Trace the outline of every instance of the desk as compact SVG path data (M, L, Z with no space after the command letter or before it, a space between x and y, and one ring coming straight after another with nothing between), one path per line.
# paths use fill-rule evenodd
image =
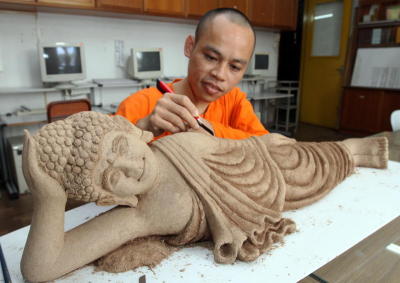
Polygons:
M290 104L290 98L293 97L293 94L287 93L280 93L264 92L260 92L262 93L248 94L247 99L252 103L254 110L255 113L258 113L260 121L266 126L268 121L267 116L267 111L265 111L269 100L282 99L286 98L288 100L288 104Z
M14 88L0 88L0 95L11 94L39 93L48 94L46 93L56 92L61 93L63 97L71 97L85 94L91 102L93 104L95 104L95 89L98 85L91 83L81 83L77 84L62 85L51 87L36 87Z
M115 274L104 272L93 272L94 268L89 265L67 275L55 282L138 282L139 277L145 273L148 282L229 282L280 282L297 282L320 267L373 233L400 215L400 207L398 203L400 196L400 162L389 162L389 168L385 170L358 168L355 173L343 182L324 198L313 205L297 210L284 213L284 217L292 218L297 224L298 232L285 237L283 245L263 255L255 261L250 263L236 262L231 265L222 265L214 262L212 252L207 249L199 247L183 248L151 270L145 267L123 273ZM29 227L26 227L0 237L0 243L3 249L11 278L14 283L23 282L19 265ZM91 203L66 212L65 230L68 230L111 208L109 207L98 207Z

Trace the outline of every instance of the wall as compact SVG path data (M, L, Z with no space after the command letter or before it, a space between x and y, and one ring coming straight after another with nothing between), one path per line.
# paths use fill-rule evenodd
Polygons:
M127 77L125 68L117 67L114 54L115 40L122 40L124 44L124 55L127 60L131 47L162 47L164 52L164 67L166 76L184 76L186 72L187 59L183 56L183 45L185 38L195 30L195 24L191 22L162 22L153 20L133 19L128 19L45 13L31 13L7 11L0 11L0 66L4 69L0 73L0 88L15 87L37 87L41 86L40 70L37 49L38 41L49 42L82 42L85 46L87 73L87 81L96 78L122 78ZM47 100L40 94L1 94L0 99L0 114L15 111L21 104L34 108L43 108L46 101L56 100L61 98L58 94L49 94ZM266 51L270 53L270 71L269 76L276 77L277 70L278 34L263 30L257 30L257 51ZM113 89L102 92L103 103L107 104L120 101L136 89ZM96 97L100 96L97 91Z

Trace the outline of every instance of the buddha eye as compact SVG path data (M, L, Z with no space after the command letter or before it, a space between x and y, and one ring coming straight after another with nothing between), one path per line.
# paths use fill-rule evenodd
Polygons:
M110 178L110 184L113 186L115 186L118 182L121 176L121 171L119 170L115 170L111 173Z

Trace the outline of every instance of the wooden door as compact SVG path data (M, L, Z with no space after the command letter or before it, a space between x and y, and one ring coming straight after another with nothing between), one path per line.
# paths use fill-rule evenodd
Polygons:
M233 8L238 10L247 15L249 14L248 4L248 0L219 0L219 7L229 8Z
M183 0L144 0L144 11L148 13L155 14L157 14L169 16L184 16L185 14L185 1Z
M125 9L141 11L143 10L143 0L97 0L97 7L115 9Z
M202 16L208 11L213 9L218 8L218 1L214 0L204 0L200 1L196 0L188 0L186 1L187 9L187 16L189 17L193 17L198 18Z
M343 73L349 30L352 4L352 0L305 0L305 17L302 50L302 62L300 79L301 89L301 103L300 120L303 122L333 128L338 128L339 120L339 108L343 82Z
M58 4L64 6L86 7L94 7L95 5L95 0L38 0L36 1L40 4Z

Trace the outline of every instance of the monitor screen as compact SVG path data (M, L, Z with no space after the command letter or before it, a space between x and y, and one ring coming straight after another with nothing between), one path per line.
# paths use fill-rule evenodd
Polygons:
M86 68L84 46L82 43L72 44L73 43L56 42L58 43L40 44L38 47L42 81L45 83L59 83L70 82L78 80L82 80L86 78Z
M254 68L257 70L267 70L269 66L269 59L268 54L255 54L255 64Z
M152 51L148 51L150 52L137 52L136 54L136 58L138 66L138 71L140 72L153 71L159 71L161 67L160 60L160 52Z
M47 75L68 74L82 73L81 54L80 47L76 46L57 46L53 47L43 47L43 57L45 62L46 70Z
M163 74L163 55L162 48L131 48L131 55L128 62L128 74L133 78L142 80L160 78Z

